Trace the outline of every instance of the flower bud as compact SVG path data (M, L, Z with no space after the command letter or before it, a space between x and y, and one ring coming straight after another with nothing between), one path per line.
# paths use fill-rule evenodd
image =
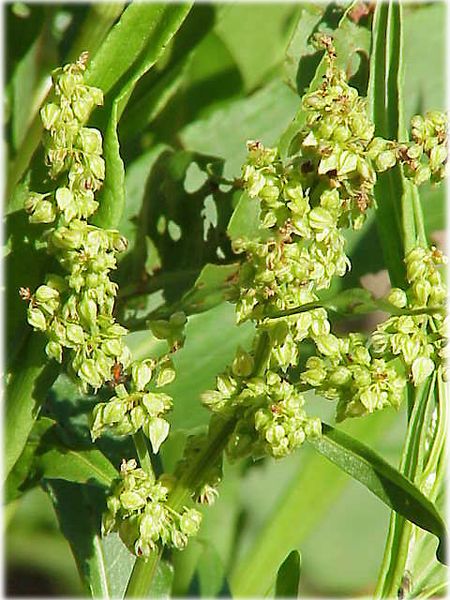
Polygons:
M152 370L148 361L144 361L140 362L133 363L131 370L132 374L132 378L135 388L140 391L144 390L145 386L150 382L152 375Z
M254 365L254 361L253 357L239 346L232 364L232 371L235 376L240 377L249 377L253 371Z
M315 340L316 345L320 353L326 356L331 356L339 354L339 339L332 334L329 334L316 338Z
M448 153L446 145L442 144L432 148L430 154L430 165L431 171L435 171L446 161Z
M129 490L131 491L125 491L121 494L119 498L122 506L125 510L136 510L145 506L145 498L142 497L142 495L135 491Z
M102 137L100 131L94 128L82 127L79 131L79 142L82 150L88 154L94 154L98 155L102 153Z
M157 454L161 445L165 440L168 436L170 427L169 423L165 420L159 417L154 417L150 422L143 425L143 430L144 432L150 440L154 454Z
M83 328L77 324L69 323L66 327L66 334L68 339L72 342L76 344L82 345L84 343L85 339Z
M413 382L415 386L417 386L424 382L427 378L435 369L435 365L432 359L428 357L421 356L414 359L411 369Z
M390 150L385 150L379 154L376 158L375 162L377 170L381 172L385 171L393 167L396 163L396 157L394 152Z
M406 294L402 289L398 288L392 288L387 298L388 302L394 306L398 308L404 308L407 304L407 298Z
M356 171L358 162L358 156L351 152L347 151L343 151L340 155L338 163L338 175L342 175L350 173Z
M49 130L53 129L60 118L61 112L60 108L56 104L52 103L48 103L41 109L40 114L44 129Z
M171 540L173 545L176 549L181 550L185 548L188 542L188 538L187 535L177 530L172 530L171 533Z
M176 372L173 363L170 359L167 359L159 365L158 373L156 379L156 387L162 387L169 384L174 380L176 376Z
M32 213L29 219L31 223L50 223L54 221L56 217L56 211L53 203L47 200L39 200L35 205Z
M85 293L78 307L80 317L90 328L96 323L97 317L97 303L91 298Z
M62 345L57 342L53 341L49 341L45 347L45 351L48 357L54 359L59 363L63 362L62 361Z
M86 359L82 364L78 372L79 377L94 388L98 388L102 385L103 381L98 371L95 361L92 359Z
M318 206L311 210L308 216L309 218L309 223L312 228L317 231L321 231L327 228L335 227L335 220L330 212L322 207Z
M93 154L88 156L87 160L88 166L90 170L95 177L100 180L104 180L105 176L105 163L103 158L98 155Z
M74 199L73 194L69 188L65 187L61 187L56 190L55 197L58 207L61 211L65 211L68 207L74 203Z
M144 410L141 406L137 405L139 406L134 407L130 412L130 419L132 424L136 431L140 429L143 425L146 419L146 414Z
M51 300L55 300L59 301L59 294L57 290L46 285L42 285L35 291L35 300L39 303L45 303Z
M430 282L425 279L414 282L412 287L413 293L416 299L419 306L426 306L432 289Z
M45 331L47 327L46 319L43 312L39 308L34 308L30 306L27 311L27 319L29 324L35 329Z
M126 413L126 404L118 400L113 399L103 405L102 416L102 421L104 425L112 425L121 421L124 417Z
M196 535L199 529L202 520L202 516L197 510L193 509L188 509L181 515L180 522L180 528L182 532L189 536Z

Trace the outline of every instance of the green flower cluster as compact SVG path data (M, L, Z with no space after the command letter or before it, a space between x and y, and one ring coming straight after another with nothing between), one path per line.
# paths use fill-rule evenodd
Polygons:
M169 433L169 424L163 417L172 406L172 397L157 390L174 380L175 370L169 355L183 344L186 318L183 313L176 313L167 321L154 322L155 335L168 341L170 352L158 359L132 362L131 353L124 340L127 330L116 322L113 313L118 286L108 276L116 267L117 254L126 249L127 243L118 231L99 228L87 222L98 207L93 195L101 187L105 172L100 131L84 126L93 108L102 104L102 91L84 84L84 74L87 57L85 53L77 63L58 69L53 75L55 99L40 111L46 134L44 142L50 177L58 181L57 190L41 194L31 193L25 205L32 223L53 223L45 236L48 251L59 263L62 274L49 276L33 295L28 288L21 288L20 294L29 304L27 318L34 329L44 331L48 335L47 354L61 363L65 360L69 373L86 393L90 387L96 391L108 381L116 393L108 402L96 404L93 412L91 433L94 440L107 429L120 436L134 434L141 429L150 441L155 454ZM181 549L200 526L200 514L187 508L179 515L166 504L168 488L137 467L135 460L122 465L121 476L108 500L108 510L104 519L104 530L118 529L130 549L138 555L147 556L158 540Z
M81 385L86 392L89 386L96 390L111 378L111 370L117 361L127 368L132 357L123 340L127 330L116 323L112 313L118 286L109 279L109 272L116 268L116 255L126 249L127 242L116 230L106 230L88 224L87 220L99 205L94 199L94 193L101 186L104 175L101 134L98 130L83 127L94 107L102 104L102 91L84 84L83 79L87 57L84 53L78 62L57 70L53 74L55 101L48 104L40 111L45 130L46 159L51 178L59 177L56 191L43 194L31 193L25 204L32 223L55 223L46 235L47 251L59 261L64 275L50 275L45 284L39 287L33 295L29 295L28 321L34 329L45 331L49 340L45 349L48 356L62 363L64 350L68 353L68 371Z
M413 142L406 144L374 137L374 127L367 116L366 103L348 83L344 72L338 68L331 38L320 34L317 39L318 46L326 50L327 69L321 85L303 97L303 125L291 144L292 155L283 161L277 148L266 148L258 141L248 142L248 158L242 169L241 183L249 197L257 199L260 213L260 228L255 236L234 240L235 253L245 253L234 295L238 323L252 318L256 323L259 336L266 333L270 350L266 361L267 375L255 377L253 365L257 359L255 351L248 354L238 349L233 366L217 378L217 388L204 394L203 401L212 411L226 417L234 417L237 423L228 450L229 454L238 456L246 454L284 456L300 444L307 435L320 434L320 420L305 415L301 392L311 388L337 403L337 419L362 415L389 406L400 406L408 376L408 367L396 351L378 353L379 331L367 340L354 334L341 339L332 333L326 309L318 307L318 291L329 288L333 277L344 275L351 266L345 252L344 228L361 228L368 210L374 203L373 192L378 173L407 162L407 152L413 155L418 142L418 119L413 120ZM431 148L444 143L445 128L439 114L433 113L433 131L429 115L425 120L428 125L421 139L424 154L431 157ZM300 343L308 339L314 342L317 355L308 359L305 370L293 385L291 381L299 361ZM422 382L428 367L421 356L412 373L414 383ZM430 275L436 290L429 293L429 302L442 302L442 285ZM409 280L418 294L424 296L422 272L421 282ZM398 324L406 323L410 317L399 317ZM425 353L428 359L433 352L428 348ZM235 370L242 363L242 371Z
M360 228L364 222L367 210L373 203L373 192L377 167L372 146L374 127L367 116L365 100L359 97L357 90L348 85L344 72L337 68L331 41L323 35L320 42L325 45L328 64L323 83L319 88L305 95L302 102L305 123L294 141L299 151L283 163L276 148L265 149L260 142L248 142L249 154L242 172L243 187L251 198L259 198L261 215L261 232L257 239L239 239L234 242L234 251L246 253L246 259L240 271L237 317L239 321L251 318L261 319L267 312L291 308L317 299L315 292L329 287L333 277L344 275L351 266L345 252L345 241L342 230L349 227Z
M201 523L201 515L197 510L184 507L182 511L178 513L167 504L169 489L162 481L156 481L142 469L137 467L136 460L132 460L124 461L121 466L120 479L114 483L110 494L107 500L107 510L103 517L102 526L102 533L106 534L112 531L118 531L121 538L130 551L138 556L148 557L151 552L156 549L158 542L182 550L186 545L189 538L197 533Z
M308 358L305 369L300 376L300 384L306 388L313 387L317 393L330 400L337 400L336 417L338 421L350 417L361 416L389 406L398 407L403 399L406 380L404 373L396 361L387 361L383 358L374 358L366 346L365 336L358 334L351 334L344 338L334 337L335 344L326 347L317 345L317 349L322 355Z
M445 357L448 337L445 331L444 304L446 297L446 289L438 269L446 260L442 253L435 248L428 249L418 246L411 250L405 258L409 288L405 291L398 288L392 289L387 299L394 308L404 310L405 314L394 315L378 325L376 331L367 339L360 335L352 334L345 338L338 338L330 334L315 339L317 349L320 356L313 356L306 361L306 370L300 375L300 381L305 387L310 386L323 396L332 400L338 400L337 419L364 415L389 406L398 407L402 400L408 377L416 387L424 382L431 373L442 364Z
M175 372L172 361L165 357L157 362L151 359L133 363L131 367L131 381L129 391L125 384L121 383L115 387L115 395L106 403L100 403L95 406L93 413L93 423L91 428L92 440L97 439L105 429L109 429L118 436L132 435L141 429L150 440L155 455L169 434L169 423L161 417L172 408L172 398L166 394L150 391L149 386L155 373L154 384L157 389L171 383L175 377Z
M412 127L411 136L414 143L407 148L405 157L404 149L400 146L401 157L406 165L405 173L409 177L418 185L423 182L431 180L434 184L444 179L446 172L446 166L448 154L447 143L447 116L443 113L439 111L433 111L425 114L424 117L417 115L412 118L411 123Z
M444 333L444 311L447 291L438 268L441 265L446 263L446 256L434 247L428 248L417 246L410 251L405 258L409 288L405 291L395 287L389 294L388 301L397 308L405 309L408 314L391 317L379 325L372 337L373 351L380 355L390 354L401 358L409 375L416 386L422 383L442 362L446 337ZM428 308L431 312L427 313Z
M238 379L231 373L225 373L217 377L217 389L205 392L202 397L203 403L212 411L222 416L232 414L236 420L236 424L226 449L228 456L233 459L250 455L256 458L268 455L278 458L286 456L302 445L307 437L321 435L321 419L307 416L303 408L304 398L289 380L268 369L264 376Z

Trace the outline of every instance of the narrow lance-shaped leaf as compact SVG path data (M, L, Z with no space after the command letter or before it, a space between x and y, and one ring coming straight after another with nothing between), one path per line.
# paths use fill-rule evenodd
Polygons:
M399 122L401 114L399 104L401 70L400 53L401 46L400 7L390 2L377 4L373 18L368 97L369 113L375 125L375 135L390 139L397 139L403 124ZM400 167L397 166L385 173L379 173L374 192L377 203L376 220L385 259L392 285L398 287L404 287L404 273L402 239L402 217L400 209L403 190L403 179ZM409 224L414 232L414 220Z
M122 216L125 200L125 175L117 131L119 119L137 82L154 64L164 51L166 46L178 30L190 9L190 4L161 5L155 4L132 4L124 13L120 22L114 29L91 64L86 76L87 81L93 80L105 93L112 84L112 74L118 83L116 67L108 67L110 54L104 51L109 48L112 54L119 52L122 61L131 47L136 46L134 56L128 55L127 77L110 104L110 115L106 129L104 150L106 175L105 183L101 192L99 207L93 219L93 223L104 228L117 227ZM145 35L138 37L137 32L145 25ZM130 29L130 24L134 24L135 29ZM99 71L99 64L104 66Z
M6 392L7 399L5 421L5 440L6 444L5 453L4 475L5 479L21 454L38 415L40 408L46 397L47 391L55 380L60 367L53 361L47 364L42 358L46 356L44 350L45 342L40 334L30 334L31 337L24 354L14 367Z
M287 597L290 598L297 597L300 580L301 566L301 556L297 550L292 550L279 568L276 581L275 596L277 598Z
M326 424L323 424L323 434L320 438L308 440L312 446L337 466L366 487L392 509L413 523L435 535L440 541L437 553L438 559L443 563L445 550L445 525L434 504L425 497L416 486L372 450L354 438Z

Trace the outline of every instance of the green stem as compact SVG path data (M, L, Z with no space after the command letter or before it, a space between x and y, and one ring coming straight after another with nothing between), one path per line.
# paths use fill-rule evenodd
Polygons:
M140 558L136 559L130 579L125 593L125 597L130 598L144 598L148 596L150 587L158 566L162 551L161 549L153 552L148 559Z
M136 449L140 465L145 471L155 479L155 477L151 459L147 440L145 436L141 430L132 435Z
M414 482L420 481L423 470L422 461L426 437L430 419L426 419L426 415L431 418L432 411L429 410L429 404L434 402L434 389L436 376L434 374L426 384L414 390L414 401L410 418L399 471ZM395 513L392 513L389 528L385 551L374 598L394 597L397 593L407 564L411 548L410 543L415 529L413 525Z
M403 315L413 316L443 314L445 313L445 308L441 307L420 308L412 309L399 309L384 300L371 299L371 305L358 304L358 315L367 314L380 310L388 313L392 315L405 316ZM265 318L276 319L303 313L314 309L323 308L329 311L341 314L346 314L350 315L356 313L350 311L347 313L332 304L334 300L339 298L339 295L323 302L313 302L289 309L278 311L265 315Z

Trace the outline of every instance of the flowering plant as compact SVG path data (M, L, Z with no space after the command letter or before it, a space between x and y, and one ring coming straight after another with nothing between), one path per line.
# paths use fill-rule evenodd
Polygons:
M445 469L446 369L447 336L445 312L446 288L441 266L447 262L443 252L428 242L418 186L439 186L447 173L447 118L437 110L412 117L409 130L404 126L398 75L402 50L403 6L381 2L361 16L353 5L339 11L332 28L324 11L313 31L308 31L308 51L319 60L276 144L249 139L240 169L230 179L224 161L198 151L169 151L150 139L149 148L126 169L122 157L142 121L170 129L164 109L170 86L190 64L181 59L176 45L192 43L192 30L205 13L188 5L132 5L100 9L101 42L86 51L92 40L81 32L76 49L84 49L79 57L52 72L52 86L35 117L34 135L17 154L10 176L12 213L26 214L25 241L38 258L35 274L22 269L17 294L26 304L27 330L20 325L23 353L12 358L8 379L6 425L6 498L10 503L40 483L51 499L76 558L85 585L91 594L140 597L157 593L158 585L181 594L193 589L191 564L206 596L210 587L216 595L227 579L220 556L219 579L207 584L208 558L198 552L215 513L222 505L221 488L239 472L244 480L254 467L312 449L365 486L393 511L376 596L411 593L404 577L416 568L421 582L420 553L438 538L433 568L445 562L445 524L438 509ZM235 596L263 593L262 585L275 586L275 595L297 595L300 572L299 555L294 544L262 575L263 558L249 560L254 569L246 576L245 560L233 567L228 579ZM380 297L346 283L356 263L349 242L376 219L391 287ZM400 467L395 468L363 439L345 433L340 422L374 423L377 414L391 414L406 410L406 434ZM369 83L350 80L348 41L363 35L369 56ZM381 309L384 315L370 328L353 327L354 315L373 314ZM287 51L292 53L311 12L301 10ZM104 559L110 549L123 557L124 571L115 580L109 572L115 559ZM216 351L217 361L202 346L208 317ZM143 22L151 25L132 48L126 40ZM19 252L13 230L9 249L11 265ZM148 187L142 196L142 173L150 167ZM141 197L141 208L133 207L133 194ZM326 418L320 398L330 401ZM186 125L183 144L193 134ZM74 532L73 521L78 518L81 533Z

